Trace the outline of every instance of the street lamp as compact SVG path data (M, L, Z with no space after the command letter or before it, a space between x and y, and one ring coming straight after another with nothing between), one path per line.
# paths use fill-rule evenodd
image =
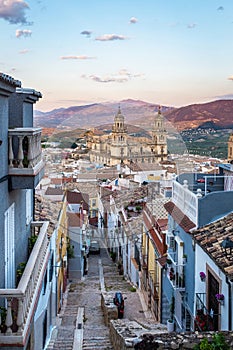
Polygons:
M226 256L229 255L231 255L233 246L233 241L231 241L229 237L225 237L227 238L223 240L220 245L225 252ZM229 254L227 251L229 248Z

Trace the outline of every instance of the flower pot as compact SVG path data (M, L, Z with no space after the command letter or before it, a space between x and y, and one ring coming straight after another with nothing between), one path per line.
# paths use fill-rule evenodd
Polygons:
M174 321L172 320L167 320L167 330L169 333L174 331Z

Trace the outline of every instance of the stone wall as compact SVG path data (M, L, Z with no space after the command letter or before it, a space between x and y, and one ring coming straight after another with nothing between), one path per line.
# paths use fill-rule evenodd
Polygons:
M101 295L101 307L103 311L104 317L104 321L106 326L109 326L110 324L110 320L114 320L118 319L118 311L116 306L113 302L113 298L115 293L111 292L102 292Z
M137 350L148 349L169 350L174 349L189 350L194 348L196 344L199 344L202 339L207 338L210 342L213 336L217 332L211 332L201 333L197 332L193 333L189 332L183 333L168 333L164 325L158 324L144 324L142 325L137 322L124 319L122 320L112 320L110 323L110 339L113 346L114 350ZM221 332L224 336L231 349L233 349L233 332Z

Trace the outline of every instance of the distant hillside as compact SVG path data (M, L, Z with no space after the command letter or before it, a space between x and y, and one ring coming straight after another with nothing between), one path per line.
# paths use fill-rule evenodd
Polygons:
M148 117L158 110L159 106L158 104L151 104L143 101L135 100L123 100L123 101L112 103L98 104L94 104L82 106L75 106L64 109L56 110L44 113L43 112L35 111L35 126L38 127L57 128L61 129L80 128L89 128L107 124L112 124L115 116L117 113L119 105L122 113L125 117L125 122L129 124L134 122L135 119ZM165 112L171 109L171 107L162 106L162 111Z
M187 106L172 110L166 113L166 117L177 129L181 130L195 128L207 122L211 122L212 126L219 128L233 128L233 100L218 100L213 102L202 104L195 104Z
M127 99L119 102L99 104L93 104L81 106L74 106L67 108L63 108L44 113L35 110L35 126L58 129L57 131L79 128L86 129L101 126L103 130L105 125L112 125L115 116L118 110L119 105L124 116L126 124L131 124L138 127L149 129L153 121L154 112L158 110L159 104L151 104L143 101ZM210 123L215 128L233 128L233 100L217 100L217 101L201 104L195 104L177 108L166 106L161 107L162 112L167 120L178 130L183 130L197 127L206 123Z

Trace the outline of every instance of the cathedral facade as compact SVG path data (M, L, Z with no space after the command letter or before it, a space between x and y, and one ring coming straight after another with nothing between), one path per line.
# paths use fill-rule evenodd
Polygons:
M96 136L93 134L89 134L87 140L87 146L89 150L90 161L94 163L111 166L124 163L125 164L132 162L137 163L158 163L167 160L167 133L164 126L164 118L160 110L155 114L153 124L150 133L151 138L141 137L133 137L128 135L124 116L122 115L120 106L117 113L115 116L111 134L102 136Z
M233 162L233 133L231 133L231 134L228 141L228 162L231 163Z

